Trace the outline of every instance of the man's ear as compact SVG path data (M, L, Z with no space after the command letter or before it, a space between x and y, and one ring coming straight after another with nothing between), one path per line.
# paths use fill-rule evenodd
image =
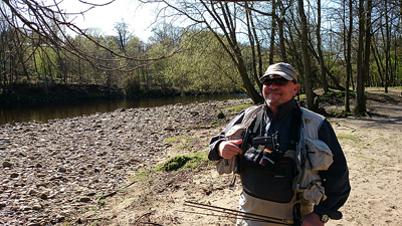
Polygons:
M299 92L301 87L299 83L296 83L293 90L293 96L296 96Z

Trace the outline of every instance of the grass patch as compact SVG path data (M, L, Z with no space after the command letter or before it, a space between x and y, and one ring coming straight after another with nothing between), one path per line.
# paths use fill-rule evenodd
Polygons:
M352 112L348 112L343 109L339 109L335 108L333 109L329 109L327 110L330 117L341 118L345 118L349 116L352 116Z
M245 103L243 104L236 105L228 107L227 107L222 110L227 111L229 111L227 112L234 113L239 112L253 105L250 103Z
M341 133L337 133L337 135L338 139L342 140L346 141L344 140L349 140L353 142L361 142L361 140L357 135L352 133L353 132L339 132Z
M165 138L163 142L166 143L171 144L175 150L187 150L190 148L188 147L193 147L197 145L198 142L199 144L199 140L198 138L194 136L190 136L180 135L181 136L177 136Z
M155 170L151 169L144 168L146 169L140 169L132 176L131 176L129 181L144 181L148 179L149 177Z
M198 167L205 162L207 162L207 152L197 152L193 153L180 155L175 156L169 159L165 162L157 165L156 167L156 171L160 171L169 172L178 170L183 169L193 169Z
M164 139L163 142L166 143L170 144L177 143L187 143L191 138L192 137L181 135L179 136L169 137Z

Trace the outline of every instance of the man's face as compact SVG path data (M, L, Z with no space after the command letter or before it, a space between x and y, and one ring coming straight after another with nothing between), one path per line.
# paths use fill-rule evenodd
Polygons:
M278 106L291 100L298 92L300 88L299 84L292 81L289 81L284 78L280 77L275 77L277 78L273 78L265 80L263 84L262 93L264 98L266 102L269 107L278 107Z

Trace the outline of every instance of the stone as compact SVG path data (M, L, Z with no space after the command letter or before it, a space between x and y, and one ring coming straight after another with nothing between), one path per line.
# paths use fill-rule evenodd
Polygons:
M32 189L28 191L28 194L32 196L36 195L38 192L36 190Z
M21 206L20 209L22 211L28 211L33 209L29 206Z
M62 167L58 168L58 172L63 173L64 173L68 170L65 169L67 168Z
M37 211L42 209L42 206L39 204L34 204L32 207L32 209Z
M5 160L2 164L4 169L5 168L11 168L12 166L12 164L10 162L6 161Z
M44 200L47 200L48 198L47 194L43 193L39 195L39 199L40 198Z
M10 176L10 178L14 178L12 179L17 178L19 177L19 174L17 173L12 173Z
M80 197L79 200L79 202L82 202L87 203L91 201L92 200L88 197Z

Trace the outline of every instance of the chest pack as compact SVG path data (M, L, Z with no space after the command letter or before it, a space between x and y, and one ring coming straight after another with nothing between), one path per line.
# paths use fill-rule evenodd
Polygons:
M316 205L326 199L325 190L318 172L323 170L327 170L333 161L332 152L326 143L318 139L318 131L321 124L325 118L322 116L304 108L301 108L301 117L300 126L298 130L298 140L295 145L294 151L284 153L280 153L280 158L285 157L293 160L296 169L296 173L292 180L292 189L294 194L301 200L312 205ZM227 140L236 139L243 139L242 148L243 152L247 151L246 144L255 137L249 138L250 134L257 134L257 125L262 118L265 104L257 106L253 106L245 110L243 120L238 124L229 129L225 136ZM217 169L219 174L224 174L237 173L239 168L239 157L237 156L229 160L221 159L217 164ZM261 142L265 144L262 149L267 148L273 152L268 155L261 155L261 159L256 161L263 163L274 164L277 160L273 154L275 146L275 136L267 137L258 139L271 139ZM246 153L241 153L243 155Z

